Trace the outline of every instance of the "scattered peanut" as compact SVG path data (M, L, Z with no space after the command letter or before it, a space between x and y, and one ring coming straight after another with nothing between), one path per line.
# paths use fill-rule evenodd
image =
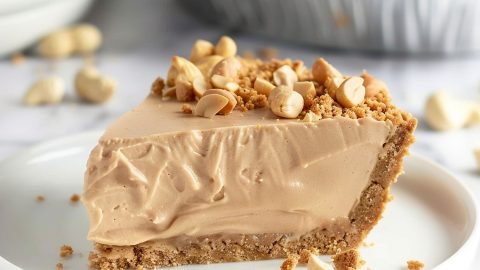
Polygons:
M154 95L162 96L163 93L162 93L165 86L165 85L164 81L162 77L157 77L153 83L152 84L151 89L151 93Z
M254 89L260 94L262 94L268 97L273 89L275 88L275 85L274 85L268 81L257 77L255 80L254 85Z
M343 107L348 108L355 106L359 104L364 100L365 96L365 88L363 85L363 78L354 76L345 80L336 91L336 99Z
M211 78L211 82L214 87L224 89L229 91L234 92L239 88L239 85L231 78L219 75L213 75Z
M220 89L210 89L206 91L205 90L204 96L214 94L222 95L228 99L228 103L216 114L219 114L226 115L231 113L235 107L237 103L237 101L234 95L230 92L226 90Z
M102 42L102 35L100 31L96 26L89 24L80 24L71 28L71 33L73 40L74 47L74 51L78 53L86 54L95 52L100 46Z
M89 24L81 24L69 28L63 29L53 32L41 39L38 46L38 51L43 57L52 58L64 58L69 56L74 53L81 53L83 54L92 53L98 49L102 42L102 35L98 28Z
M204 76L206 78L211 76L213 68L221 61L224 59L222 56L216 55L210 55L212 56L207 56L200 59L194 62L194 63Z
M237 51L237 46L234 40L227 36L222 36L218 42L215 47L215 54L218 55L225 57L232 57L236 55Z
M55 76L50 77L41 79L33 84L29 89L23 99L24 104L31 106L43 104L52 104L59 103L62 99L64 95L65 89L65 85L63 80L59 77Z
M342 77L342 74L324 59L322 58L317 58L312 67L312 73L314 80L321 84L325 83L326 79L329 77L333 78L336 77Z
M330 96L331 97L335 99L336 97L336 92L337 90L342 84L345 80L343 77L328 77L325 82L324 84L326 88L327 92Z
M286 118L295 118L299 115L303 108L304 102L303 98L299 93L294 91L287 86L282 85L278 86L272 90L268 98L269 105L271 110L275 115L280 116Z
M198 102L194 110L194 115L200 116L208 118L212 118L218 113L229 103L229 99L226 97L222 95L216 94L210 94L202 97Z
M38 46L38 51L41 56L48 58L64 58L70 56L74 52L75 48L74 43L72 39L70 31L66 29L61 30L57 31L50 34L41 39Z
M312 98L316 96L316 91L314 83L309 81L304 81L300 82L295 82L293 86L293 90L301 94L304 99L308 98Z
M361 77L365 80L363 84L365 88L365 96L368 97L372 97L376 95L378 93L383 90L387 90L388 89L386 84L382 81L377 79L371 75L366 71L364 71Z
M273 74L273 79L274 83L278 86L283 85L285 85L291 88L292 88L294 83L298 81L298 77L297 75L290 66L284 65L277 69Z
M466 126L480 123L480 117L478 117L480 110L480 104L455 99L447 94L446 92L440 91L434 93L427 99L425 107L425 118L430 127L436 130L444 131L454 129L458 129Z
M241 68L241 64L239 60L238 60L234 57L227 57L219 62L213 67L211 75L219 75L231 78L236 78L238 77L238 73Z
M214 45L210 42L205 40L199 39L194 44L191 50L190 55L190 61L194 62L204 57L213 55L215 50L215 49Z
M194 93L196 97L202 97L207 89L207 87L206 82L203 76L201 77L199 76L194 79L192 83Z
M307 270L334 270L333 266L320 260L318 257L312 254L310 254L310 255L307 266Z
M185 74L180 74L176 77L175 84L175 91L177 100L182 102L193 101L195 98L195 94L192 83Z
M311 111L310 111L308 112L307 112L302 120L302 121L307 122L314 122L320 120L320 116Z
M177 75L175 79L176 93L177 100L182 101L189 101L193 100L195 95L193 87L193 82L196 78L200 78L198 82L205 79L203 75L199 69L192 63L186 59L175 55L172 59L172 66L177 70Z
M74 83L76 92L80 97L89 102L96 103L102 103L108 101L112 97L115 92L116 88L116 83L114 80L99 73L97 69L92 66L88 66L83 68L76 74Z
M167 74L167 86L171 87L175 85L175 81L178 74L178 72L174 66L170 66L170 67Z

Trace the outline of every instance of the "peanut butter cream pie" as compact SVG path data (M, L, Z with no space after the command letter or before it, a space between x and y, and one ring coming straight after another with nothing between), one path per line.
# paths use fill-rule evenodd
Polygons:
M357 247L380 218L389 197L389 188L402 170L402 161L414 139L415 119L392 104L385 84L365 72L359 76L345 76L322 58L316 59L311 70L306 68L301 61L283 60L264 61L236 56L236 42L224 36L216 45L200 39L194 44L189 60L175 55L166 80L157 77L149 95L142 104L124 115L107 129L92 152L88 161L82 200L89 214L90 224L88 238L95 243L95 250L89 255L92 268L108 270L211 263L279 258L305 250L315 250L322 254L336 254Z

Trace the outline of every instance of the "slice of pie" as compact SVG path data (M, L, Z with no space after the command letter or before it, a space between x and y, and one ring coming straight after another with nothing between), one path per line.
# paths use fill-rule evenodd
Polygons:
M360 76L345 76L321 58L316 60L311 71L301 61L248 59L237 56L235 42L224 36L216 46L206 41L196 41L190 60L174 56L167 80L157 79L150 94L143 103L124 115L108 128L90 155L85 176L83 202L91 219L88 238L94 242L95 248L90 255L90 265L96 269L121 269L189 264L199 264L279 258L307 249L326 254L335 254L357 247L380 218L389 199L390 186L402 171L402 160L414 140L415 118L392 105L386 85L365 72Z

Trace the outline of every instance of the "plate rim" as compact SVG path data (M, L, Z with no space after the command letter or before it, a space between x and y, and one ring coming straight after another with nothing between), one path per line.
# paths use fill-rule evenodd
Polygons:
M412 161L404 161L404 165L407 162L423 162L434 168L446 176L438 181L447 182L450 184L456 185L457 189L463 193L463 201L468 209L465 210L472 221L470 230L466 233L467 237L458 249L441 263L436 265L434 269L443 269L449 266L457 258L468 252L468 249L480 249L480 208L477 200L473 193L459 177L448 169L435 161L415 152L411 152L405 158ZM52 148L82 140L92 137L100 138L104 131L100 130L94 130L92 131L82 132L67 136L62 136L34 144L11 155L0 161L0 167L7 166L11 162L24 159L29 156L47 149ZM4 258L0 254L0 266L5 267L10 270L21 270L23 269Z

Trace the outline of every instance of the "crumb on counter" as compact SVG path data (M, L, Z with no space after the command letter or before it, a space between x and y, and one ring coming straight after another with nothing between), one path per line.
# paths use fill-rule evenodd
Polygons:
M424 267L424 263L420 262L422 261L414 260L410 260L408 261L407 262L407 269L410 270L419 270L423 268Z
M181 111L185 114L192 114L193 112L192 107L188 104L182 104Z
M293 270L295 269L297 264L298 264L298 258L296 256L290 255L289 255L282 264L280 268L282 270Z
M64 267L63 263L57 263L56 266L56 270L62 270Z
M45 197L41 195L39 195L36 197L36 201L40 203L44 201L45 201Z
M64 258L69 257L73 254L74 251L72 247L68 245L62 245L60 249L60 257Z
M73 194L70 198L70 202L72 203L76 203L80 200L80 196L77 194Z

